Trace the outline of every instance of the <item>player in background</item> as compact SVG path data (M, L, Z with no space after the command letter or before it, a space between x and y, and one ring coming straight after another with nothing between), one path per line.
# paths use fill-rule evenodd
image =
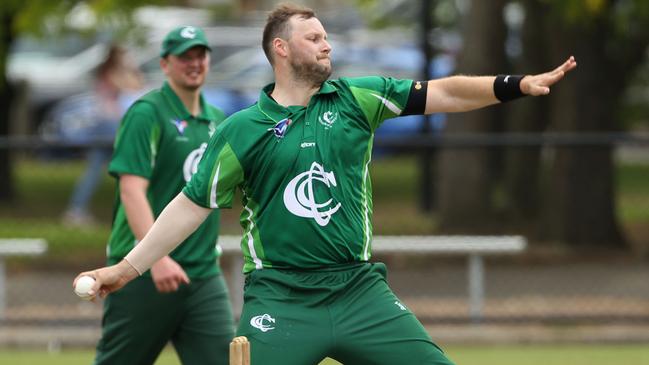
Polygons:
M230 208L235 189L242 190L244 208L240 217L244 232L241 244L245 261L243 270L246 275L243 310L237 333L250 339L252 364L274 364L293 365L314 364L327 356L348 364L452 364L408 308L404 306L387 285L385 265L371 262L372 206L369 167L374 132L383 120L402 115L468 111L527 95L546 95L550 87L577 65L572 57L553 71L537 75L519 76L458 76L426 81L401 80L379 77L329 79L331 72L330 47L325 30L311 9L282 3L269 14L263 37L263 47L274 71L275 82L262 90L258 103L235 114L222 124L210 143L197 173L183 190L169 205L141 243L116 265L83 273L98 279L92 291L102 296L115 290L136 277L193 231L214 208Z
M207 103L201 93L210 64L210 48L202 29L186 25L168 33L162 43L160 66L167 78L162 87L149 92L134 103L122 119L117 135L109 171L117 180L113 225L107 248L108 264L116 264L143 239L163 209L181 190L194 173L211 136L225 116L221 110ZM229 343L235 332L227 289L218 262L219 209L204 215L205 221L194 233L183 239L184 244L169 254L158 258L148 271L128 284L120 291L107 296L104 305L102 336L97 346L95 364L152 364L169 341L173 344L183 364L227 364Z

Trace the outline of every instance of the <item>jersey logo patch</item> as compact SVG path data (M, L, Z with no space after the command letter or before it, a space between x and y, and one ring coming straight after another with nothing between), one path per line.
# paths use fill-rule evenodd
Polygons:
M309 170L298 175L289 182L284 191L283 198L286 208L293 214L300 217L313 218L319 226L326 226L329 222L333 214L337 212L341 206L341 202L333 205L333 199L329 199L323 203L316 202L314 194L314 190L313 186L315 182L323 183L329 188L337 185L334 173L325 171L324 167L316 162L313 162Z
M207 147L208 143L202 143L199 148L196 149L189 153L186 158L183 165L183 176L185 181L189 182L193 174L197 172L199 163Z
M276 328L271 326L277 321L268 314L264 314L262 315L255 316L251 318L250 323L251 326L260 330L263 332L267 332Z
M285 118L277 123L274 127L268 129L268 131L272 131L274 134L278 139L282 139L284 136L291 122L292 122L291 119Z
M338 118L338 112L332 113L334 112L329 111L322 113L322 116L318 117L318 119L319 123L325 126L325 130L331 128L334 123Z
M172 122L175 126L177 130L180 135L184 135L184 132L188 124L187 121L183 120L179 120L175 119L177 120L171 120L171 124Z

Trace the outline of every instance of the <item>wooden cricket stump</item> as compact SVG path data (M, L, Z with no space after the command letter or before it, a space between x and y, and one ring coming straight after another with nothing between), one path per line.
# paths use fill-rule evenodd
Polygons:
M234 338L230 344L229 353L230 353L229 360L229 365L250 365L250 343L245 336L239 336Z

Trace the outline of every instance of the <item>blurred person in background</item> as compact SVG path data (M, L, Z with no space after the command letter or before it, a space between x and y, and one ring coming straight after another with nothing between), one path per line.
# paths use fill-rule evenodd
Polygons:
M327 356L346 364L425 364L448 365L453 363L433 341L420 322L388 287L385 264L370 262L372 233L372 205L369 166L374 132L384 120L403 115L468 111L530 95L548 95L551 86L577 65L573 57L552 71L537 75L457 76L425 81L372 77L329 79L332 69L327 33L311 9L282 3L269 14L263 37L263 48L273 68L276 82L262 89L258 103L233 115L221 125L209 145L194 177L164 211L144 239L116 265L82 273L97 278L91 294L105 295L136 279L162 256L173 249L215 209L231 207L236 188L242 190L244 210L240 217L244 233L241 244L246 278L243 310L236 335L249 337L252 364L275 364L292 365L315 364Z
M162 210L181 190L195 172L209 139L225 116L223 112L205 101L202 92L210 62L210 48L202 30L191 25L170 30L161 44L160 67L167 78L162 87L149 92L134 102L123 117L116 136L113 155L108 168L110 174L117 179L116 204L113 215L113 225L107 248L108 264L116 264L143 238ZM219 264L220 251L217 242L219 231L219 210L214 210L194 233L185 239L183 246L158 260L150 270L118 292L107 297L104 304L101 339L98 344L95 365L153 364L167 343L172 342L182 363L186 365L203 364L225 365L228 361L228 347L234 333L234 327L228 292Z
M114 136L124 111L121 98L124 93L139 90L142 86L142 77L138 69L134 65L125 48L118 45L112 44L103 63L97 68L95 76L94 91L86 98L75 99L79 101L85 101L81 105L86 105L86 125L81 128L67 128L75 131L75 135L72 139L78 141L91 141L95 139L112 140ZM89 210L89 204L102 178L106 165L110 159L112 150L110 147L90 147L86 152L87 165L84 173L78 180L63 216L63 222L68 225L79 226L86 226L96 222ZM67 122L80 122L74 119L74 113ZM61 115L66 116L65 109Z

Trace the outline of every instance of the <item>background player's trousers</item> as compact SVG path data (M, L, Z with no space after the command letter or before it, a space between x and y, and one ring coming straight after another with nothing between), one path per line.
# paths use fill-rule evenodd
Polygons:
M410 311L404 306L387 285L385 265L378 263L360 263L316 271L297 271L270 269L257 270L248 275L246 282L243 311L237 332L238 336L247 336L251 344L251 364L314 365L327 356L346 364L357 365L386 365L409 364L451 365L453 364L433 342L421 324Z
M118 291L109 295L105 300L102 324L102 337L97 346L95 365L138 365L153 364L164 346L171 341L184 365L228 365L229 344L234 335L233 319L226 285L221 274L207 279L195 279L188 285L182 285L177 292L162 294L157 291L150 277L144 276L137 278Z

